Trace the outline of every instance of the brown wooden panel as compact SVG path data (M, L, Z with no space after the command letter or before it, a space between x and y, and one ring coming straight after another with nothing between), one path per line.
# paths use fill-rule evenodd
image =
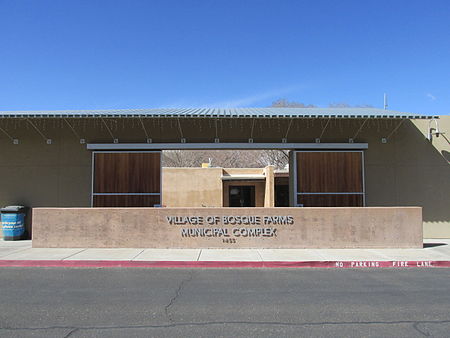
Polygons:
M298 195L297 203L306 207L363 207L363 195L354 194L356 195Z
M297 152L297 192L363 192L362 173L362 154L359 152Z
M93 206L96 207L152 207L156 204L160 204L160 196L156 196L128 195L98 195L93 197Z
M94 166L94 193L160 193L161 179L160 153L95 153Z

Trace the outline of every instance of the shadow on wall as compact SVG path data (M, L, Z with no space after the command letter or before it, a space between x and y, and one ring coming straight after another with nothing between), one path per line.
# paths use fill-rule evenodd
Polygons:
M450 152L444 150L443 152L442 150L442 155L449 163L450 161Z
M446 150L439 151L420 131L411 121L407 121L396 136L396 173L398 205L417 205L423 207L423 220L426 222L450 222L450 167L449 162L450 156L450 152Z
M445 150L442 151L442 155L450 164L450 152ZM450 150L450 140L445 134L441 133L440 136L441 137L444 139Z

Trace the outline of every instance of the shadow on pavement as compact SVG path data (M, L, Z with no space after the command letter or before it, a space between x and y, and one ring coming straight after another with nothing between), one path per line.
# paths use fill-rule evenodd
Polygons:
M449 245L446 243L424 243L423 246L423 248L430 248L435 247Z

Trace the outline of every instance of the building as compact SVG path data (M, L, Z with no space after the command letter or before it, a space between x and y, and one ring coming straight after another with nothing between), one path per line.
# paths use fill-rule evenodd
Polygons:
M178 168L162 167L162 206L167 207L289 207L289 170L274 170L274 166L268 166L264 168L222 168L218 167L190 168Z
M450 127L450 116L427 116L370 108L266 108L206 109L155 109L87 111L42 111L0 112L0 152L2 160L0 171L3 179L0 190L0 205L20 204L34 207L69 208L94 207L139 207L160 206L165 204L165 192L161 188L165 179L161 166L161 151L168 149L290 149L289 200L290 207L380 207L417 206L423 208L423 233L425 237L450 238L450 179L448 131ZM235 187L231 180L245 181L230 169L222 169L220 176L223 186ZM256 183L252 185L256 191L262 184L262 172L242 174L253 175ZM183 174L171 168L165 173L179 179ZM219 201L210 200L207 204L220 205ZM168 196L176 187L168 185ZM205 184L197 184L198 190L205 189ZM229 173L230 183L222 178ZM265 195L274 193L265 189ZM261 201L255 201L254 205L261 205ZM227 205L222 197L223 206Z

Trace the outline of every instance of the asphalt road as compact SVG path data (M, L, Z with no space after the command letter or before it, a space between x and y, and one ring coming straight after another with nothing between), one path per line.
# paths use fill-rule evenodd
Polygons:
M0 268L0 337L9 337L234 337L450 337L450 269L381 269L377 270L295 269L125 269Z

